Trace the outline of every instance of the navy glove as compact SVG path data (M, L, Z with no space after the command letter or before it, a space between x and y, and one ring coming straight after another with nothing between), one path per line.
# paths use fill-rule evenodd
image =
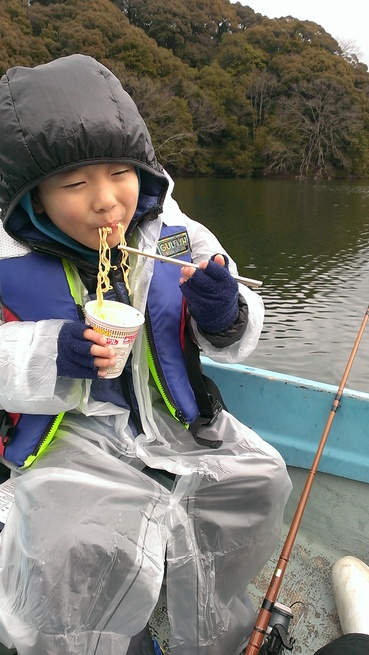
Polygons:
M63 323L58 336L58 353L56 362L58 375L71 378L90 379L98 379L98 370L94 365L94 357L91 355L90 350L93 343L83 337L83 333L88 327L85 323L77 321Z
M224 267L212 261L216 255L212 255L205 269L197 269L189 279L180 285L181 290L187 301L187 305L190 313L202 330L212 334L220 333L228 328L236 319L238 315L238 300L239 292L237 283L228 271L228 258L223 254L226 263Z

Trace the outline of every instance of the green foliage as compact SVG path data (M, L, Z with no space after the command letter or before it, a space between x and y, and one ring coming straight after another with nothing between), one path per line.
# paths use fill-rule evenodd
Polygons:
M257 69L261 70L265 68L265 54L258 48L253 46L248 40L245 32L238 32L230 34L225 34L217 49L215 56L215 60L219 62L220 66L225 69L237 78L239 76Z
M159 159L170 172L192 175L248 176L282 174L308 176L369 176L369 76L367 67L360 62L356 54L340 44L319 25L291 17L270 20L239 2L233 4L228 0L0 0L0 74L15 65L33 66L58 57L80 52L97 58L115 73L136 102L148 125Z
M145 31L147 35L156 40L159 45L169 49L183 61L192 66L203 65L209 63L215 51L217 44L225 33L236 27L237 23L236 11L230 3L219 0L116 0L115 4L123 11L131 23Z
M11 0L7 2L1 0L0 5L0 74L2 74L10 67L17 65L31 66L49 59L48 52L43 42L33 37L28 14L28 9L26 5L18 0Z

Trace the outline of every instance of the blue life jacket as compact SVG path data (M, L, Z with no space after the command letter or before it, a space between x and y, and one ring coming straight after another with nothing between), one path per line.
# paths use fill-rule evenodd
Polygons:
M169 263L155 261L148 297L145 326L147 338L149 366L154 379L171 414L188 428L198 420L199 412L194 392L188 377L183 351L185 322L183 296L179 288L180 268ZM30 253L23 256L0 260L0 301L3 308L4 320L36 321L50 319L80 320L79 299L75 297L68 262L57 257ZM56 416L30 414L14 415L0 410L0 454L19 467L28 467L52 440L63 417L62 413ZM189 249L183 248L183 240L189 240L184 226L163 226L157 251L175 256L180 253L182 260L191 261ZM104 399L114 401L112 395L109 399L109 383L115 384L113 379L104 383Z

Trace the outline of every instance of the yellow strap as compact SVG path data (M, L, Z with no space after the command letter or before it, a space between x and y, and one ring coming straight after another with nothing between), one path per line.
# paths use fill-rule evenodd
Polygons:
M66 276L70 291L71 295L76 303L77 304L82 305L82 288L80 284L78 289L76 285L76 280L79 280L79 277L76 268L66 260L62 258L62 263Z
M27 457L22 467L18 468L26 468L32 465L34 462L46 449L55 436L58 428L64 416L65 412L57 414L46 436L40 445L36 454L32 454ZM75 267L66 260L62 259L62 263L66 276L71 295L76 303L82 305L82 287L78 288L75 281L79 279Z

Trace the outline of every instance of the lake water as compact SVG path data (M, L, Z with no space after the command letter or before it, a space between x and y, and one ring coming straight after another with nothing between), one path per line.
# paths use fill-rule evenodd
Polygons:
M205 224L214 232L237 263L240 275L263 280L263 285L257 292L262 295L266 311L264 327L257 349L247 360L246 364L339 385L369 302L369 183L340 181L331 182L270 180L202 179L181 179L176 179L175 196L184 212ZM369 391L369 326L368 322L347 383L348 388Z

